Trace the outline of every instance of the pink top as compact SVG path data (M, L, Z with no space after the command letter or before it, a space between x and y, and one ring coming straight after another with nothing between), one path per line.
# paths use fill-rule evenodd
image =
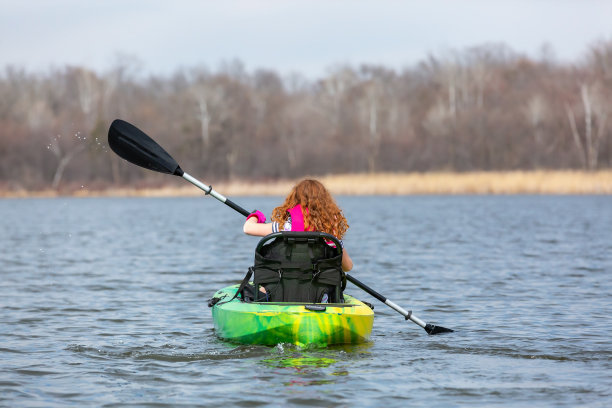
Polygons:
M299 204L287 210L290 216L281 230L280 225L276 222L272 222L272 232L287 231L313 231L312 227L307 230L305 229L303 212ZM333 242L328 242L329 246L335 247L335 243L334 245ZM306 208L304 212L308 213L308 208ZM342 247L344 242L340 241Z
M291 231L307 231L305 228L304 218L301 206L299 204L288 210L291 217ZM308 209L306 207L305 212L308 213ZM310 227L308 230L309 231L313 230Z

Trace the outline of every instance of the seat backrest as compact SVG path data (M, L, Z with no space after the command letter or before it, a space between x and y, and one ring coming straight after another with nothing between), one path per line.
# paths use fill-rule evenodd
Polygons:
M321 302L327 295L327 302L336 303L342 302L342 284L344 277L342 269L342 249L338 239L329 234L320 232L297 232L285 231L271 234L263 238L259 243L255 250L254 278L255 292L257 296L256 301L293 302ZM260 291L260 287L266 288L266 295Z

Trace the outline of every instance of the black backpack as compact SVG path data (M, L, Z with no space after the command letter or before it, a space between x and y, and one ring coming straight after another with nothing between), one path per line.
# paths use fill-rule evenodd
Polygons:
M286 231L271 234L261 239L256 248L254 265L251 269L254 274L254 293L255 301L289 302L319 302L339 303L343 302L342 292L346 283L346 278L342 269L342 249L339 240L330 234L319 232L298 232ZM328 242L333 243L336 247L330 246ZM259 290L264 287L265 293Z

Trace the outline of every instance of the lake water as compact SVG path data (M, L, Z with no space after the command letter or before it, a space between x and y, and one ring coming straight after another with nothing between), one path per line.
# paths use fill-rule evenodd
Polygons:
M508 406L601 407L612 406L612 196L438 196L434 197L338 197L351 226L344 243L356 264L353 275L425 321L454 329L456 333L433 336L349 283L347 292L375 305L376 318L370 344L303 350L290 346L241 346L218 340L215 335L207 300L217 289L240 281L252 261L257 238L242 235L243 217L211 198L131 199L22 199L0 201L0 405L13 407L116 406L240 406L403 407ZM269 214L280 198L232 198L247 209L258 208Z

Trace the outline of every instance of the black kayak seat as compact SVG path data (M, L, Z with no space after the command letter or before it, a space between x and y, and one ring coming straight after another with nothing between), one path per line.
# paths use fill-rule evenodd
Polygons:
M253 280L254 284L255 301L290 302L323 303L343 303L342 293L345 277L342 267L342 248L338 239L332 235L322 232L304 232L284 231L270 234L262 238L256 247L254 265L252 269L254 274ZM264 287L265 293L259 290Z

